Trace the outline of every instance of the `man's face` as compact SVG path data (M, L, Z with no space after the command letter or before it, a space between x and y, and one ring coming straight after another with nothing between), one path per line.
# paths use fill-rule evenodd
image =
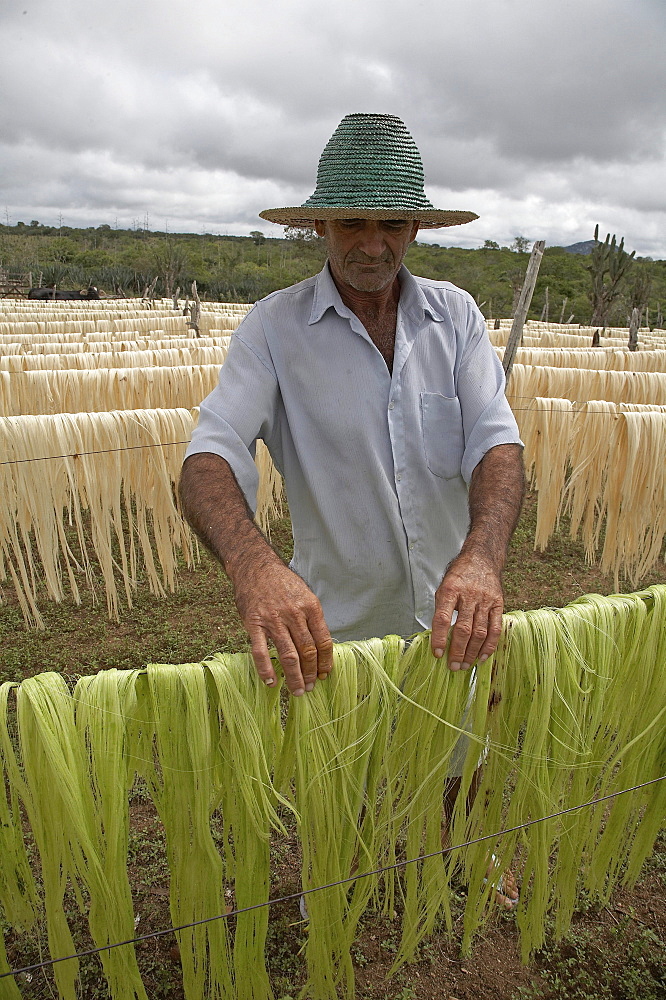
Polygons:
M337 282L360 292L381 292L391 286L401 265L408 247L415 238L418 228L418 222L399 220L372 220L353 219L320 221L314 222L317 235L325 237L330 267Z

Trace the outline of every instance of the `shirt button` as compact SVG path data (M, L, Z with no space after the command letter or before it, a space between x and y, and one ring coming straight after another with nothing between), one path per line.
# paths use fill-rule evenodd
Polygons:
M389 407L388 405L389 410L392 410L394 407L394 400L391 400L389 403Z
M414 549L414 543L410 541L408 547L410 551Z
M400 482L402 477L401 478L401 474L397 474L396 477L396 482Z

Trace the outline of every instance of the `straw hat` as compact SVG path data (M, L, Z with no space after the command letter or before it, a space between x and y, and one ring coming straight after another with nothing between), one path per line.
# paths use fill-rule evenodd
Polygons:
M319 162L315 193L301 206L265 210L260 213L261 218L286 226L311 228L315 220L344 219L393 219L418 220L421 228L434 228L458 225L475 220L478 216L473 212L435 209L425 195L423 166L418 148L402 120L394 116L358 113L347 115L338 126L324 149Z

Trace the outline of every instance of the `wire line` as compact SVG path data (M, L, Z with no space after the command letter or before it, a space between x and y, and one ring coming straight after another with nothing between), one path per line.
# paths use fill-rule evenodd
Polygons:
M280 903L298 899L302 896L347 884L361 878L368 877L403 868L410 864L443 855L547 821L645 787L666 780L666 774L659 777L559 811L506 829L479 837L467 842L449 847L371 871L353 875L335 882L269 900L189 923L152 932L123 941L83 951L67 956L48 960L0 974L0 979L32 972L57 963L89 956L113 949L160 937L222 919L228 919L234 916Z

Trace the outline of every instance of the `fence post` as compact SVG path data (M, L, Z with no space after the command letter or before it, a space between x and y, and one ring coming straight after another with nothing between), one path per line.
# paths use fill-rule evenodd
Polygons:
M194 332L196 337L200 338L200 317L201 311L200 300L197 288L196 281L193 281L192 286L192 294L194 301L190 309L190 320L188 325Z
M523 328L534 290L545 245L545 240L534 241L523 285L519 298L503 360L503 366L506 379L509 378L517 350L522 340Z
M629 328L629 334L628 349L635 352L638 348L638 332L640 324L640 312L638 308L634 307L632 311Z

